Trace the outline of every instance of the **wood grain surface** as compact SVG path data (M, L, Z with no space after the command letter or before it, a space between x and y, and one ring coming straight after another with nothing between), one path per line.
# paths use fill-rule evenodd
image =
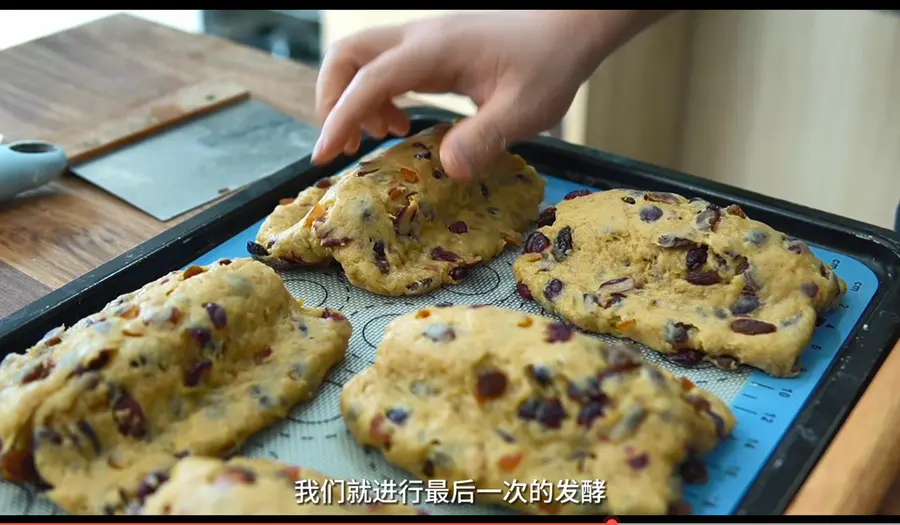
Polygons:
M191 35L124 15L118 15L0 52L0 131L9 141L77 136L136 107L190 85L208 81L230 81L249 90L252 96L306 122L313 122L316 71L295 62L273 58L267 54L206 35ZM65 176L54 184L35 190L0 208L0 318L162 232L190 214L164 224L74 176ZM895 391L900 379L900 356L896 350L883 366L790 508L790 514L888 513L900 515L900 486L890 487L900 466L896 440L900 424L900 396ZM406 106L421 102L406 97L397 102Z

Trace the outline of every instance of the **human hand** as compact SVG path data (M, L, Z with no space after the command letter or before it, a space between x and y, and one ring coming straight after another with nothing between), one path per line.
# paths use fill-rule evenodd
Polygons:
M603 21L613 21L631 11L510 11L455 15L361 32L335 44L326 55L317 84L316 112L325 124L313 154L313 161L320 164L331 161L342 152L350 154L358 150L362 130L381 139L389 133L400 136L409 133L410 121L391 99L410 91L426 93L455 93L469 96L479 108L477 115L463 120L451 129L441 145L440 158L447 175L460 180L469 179L491 163L511 142L529 138L560 123L581 85L605 56L617 46L620 34L608 30L604 39L596 36L603 33Z

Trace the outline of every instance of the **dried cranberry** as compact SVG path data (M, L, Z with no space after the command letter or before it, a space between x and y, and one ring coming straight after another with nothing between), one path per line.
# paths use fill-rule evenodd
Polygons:
M457 262L462 259L456 254L450 251L448 251L440 247L435 247L431 253L431 257L433 260L449 262Z
M565 226L557 234L555 245L552 251L552 253L557 262L563 261L568 256L569 252L573 249L572 230L570 226Z
M227 324L227 314L224 308L215 303L206 303L204 307L213 325L217 329L223 329Z
M715 231L717 225L721 217L720 212L718 207L714 205L709 205L706 209L698 214L695 221L698 229L702 231Z
M621 200L626 203L631 205L635 204L635 200L631 197L627 196L621 198Z
M455 281L460 281L466 278L470 273L472 268L469 266L460 266L451 269L449 272L449 277Z
M549 207L540 212L538 220L538 227L544 227L551 226L555 223L556 217L556 207Z
M322 189L326 189L333 185L332 184L331 180L327 178L322 178L324 179L320 179L315 183L315 187Z
M751 313L759 308L760 304L758 296L745 294L740 296L739 296L730 309L733 315L746 315Z
M73 374L77 376L88 372L101 370L108 365L112 357L114 351L110 349L104 349L96 353L98 354L86 362L77 366Z
M323 311L323 318L327 319L331 319L335 321L347 321L346 317L338 311L325 307Z
M409 414L406 410L399 408L394 408L389 410L385 413L386 417L396 425L401 426L408 420Z
M551 301L555 300L561 293L564 287L564 283L558 279L553 278L549 281L545 287L543 293L545 298Z
M265 247L258 243L253 241L248 241L247 246L247 250L251 255L263 257L271 255L270 253Z
M547 428L553 429L557 429L561 428L562 422L567 416L564 407L558 398L549 398L542 401L538 408L535 418L540 424Z
M209 329L201 327L197 327L193 328L189 328L188 331L192 338L197 342L200 347L205 347L211 342L212 336L211 332Z
M577 424L586 428L590 428L594 421L604 415L607 403L602 401L594 400L586 403L581 409L577 417Z
M640 219L645 222L654 222L660 219L663 215L663 210L656 206L648 206L640 209L639 215Z
M633 469L637 470L641 470L645 468L649 465L649 458L648 454L644 453L637 456L633 457L629 459L629 464Z
M812 283L804 283L801 287L802 292L806 295L811 298L815 298L818 294L819 288L816 284Z
M453 233L458 234L463 234L467 233L468 229L467 224L462 221L457 221L449 225L448 229Z
M376 265L381 273L385 274L389 273L390 265L385 252L385 243L382 241L376 241L373 246L374 260Z
M721 276L714 270L695 270L689 272L686 279L689 283L699 286L708 286L718 284L721 282Z
M524 253L540 253L547 249L551 244L549 239L542 233L536 230L529 235L524 244Z
M552 373L550 369L544 366L536 365L529 365L526 369L530 376L542 386L548 386L552 384Z
M774 325L766 322L753 319L743 318L733 320L730 326L731 330L737 333L748 335L759 335L773 333L777 331L777 327Z
M663 248L682 248L695 246L695 242L686 238L679 237L673 234L664 234L658 238L657 245Z
M488 370L480 373L477 378L476 390L476 394L480 399L487 400L495 399L501 397L506 391L508 384L508 378L501 370Z
M564 200L571 200L580 197L591 195L592 191L585 189L578 189L572 191L565 195Z
M208 373L211 370L212 362L208 360L201 360L189 368L186 372L184 378L184 382L187 387L196 387L200 382Z
M569 341L573 337L574 333L573 329L569 326L560 322L553 322L548 325L547 330L547 336L546 341L550 343L565 342Z
M530 300L534 299L532 294L530 290L526 284L522 282L518 282L516 288L518 293L523 299Z
M23 376L22 381L23 385L31 383L35 381L43 379L47 377L54 367L52 361L48 360L38 364L33 367Z
M676 364L686 367L690 367L695 366L703 360L704 354L698 350L684 349L677 352L666 356L667 360Z
M119 431L123 435L138 439L144 438L147 434L146 419L141 406L125 392L119 392L117 398L112 407L112 415Z

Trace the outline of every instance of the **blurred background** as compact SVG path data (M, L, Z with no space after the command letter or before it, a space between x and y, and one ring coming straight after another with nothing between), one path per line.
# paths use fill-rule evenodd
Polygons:
M650 162L893 229L900 192L900 16L883 11L822 11L709 11L681 13L658 25L618 51L582 88L566 119L552 133L566 140ZM206 32L316 67L329 43L364 28L445 14L451 11L371 10L214 10L198 11L152 10L124 12L189 32ZM0 14L0 49L122 11L5 11ZM430 96L427 101L465 114L475 110L469 100L453 96Z

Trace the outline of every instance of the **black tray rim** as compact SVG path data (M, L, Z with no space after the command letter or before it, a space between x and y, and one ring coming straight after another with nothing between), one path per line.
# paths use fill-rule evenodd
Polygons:
M772 224L790 220L807 223L855 237L889 253L894 259L878 270L863 260L878 276L879 288L831 367L811 395L732 515L764 515L783 514L900 335L900 283L896 278L900 265L900 237L890 230L628 158L542 136L513 146L513 152L530 151L528 157L552 154L571 157L613 169L632 171L651 180L661 190L699 194L714 203L736 203L767 223L772 216L781 218ZM301 188L340 170L389 139L365 138L357 155L342 156L327 166L314 166L308 156L234 193L228 198L165 231L0 320L0 349L27 348L63 318L68 324L96 310L90 306L101 301L101 307L121 293L132 291L169 270L180 268L255 223L264 215L241 227L247 209L286 194L278 192L287 184ZM458 120L464 116L434 107L412 107L405 110L413 124L412 134L436 124ZM567 174L563 178L604 189L607 185L596 180L597 176ZM869 349L865 356L856 350L850 360L846 355L849 347ZM1 358L12 351L0 351ZM185 262L173 264L174 258ZM821 437L811 441L809 435Z

